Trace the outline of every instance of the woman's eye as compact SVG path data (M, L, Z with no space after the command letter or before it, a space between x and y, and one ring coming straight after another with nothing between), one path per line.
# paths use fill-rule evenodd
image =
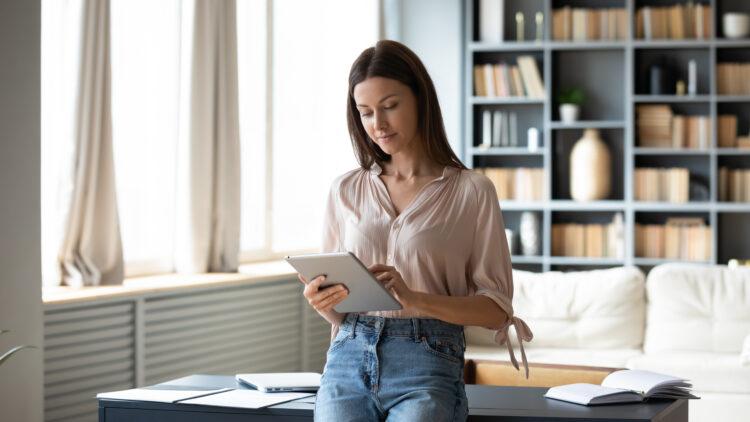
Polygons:
M397 105L398 104L394 104L386 106L383 108L388 109L392 109L396 107Z
M362 113L361 116L363 118L365 118L371 116L372 113Z

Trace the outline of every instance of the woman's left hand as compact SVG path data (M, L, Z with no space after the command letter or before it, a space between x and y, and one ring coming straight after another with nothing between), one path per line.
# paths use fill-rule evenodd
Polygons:
M392 293L402 306L404 310L413 310L416 305L417 292L413 291L407 286L399 272L394 267L381 264L375 264L368 267L368 270L373 273L376 277L388 291Z

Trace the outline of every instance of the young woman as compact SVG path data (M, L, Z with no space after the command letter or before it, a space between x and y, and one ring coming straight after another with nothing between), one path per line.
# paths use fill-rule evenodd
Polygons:
M481 326L496 330L495 339L498 344L507 343L513 365L519 368L507 337L509 326L514 325L520 341L531 341L532 335L525 323L513 315L511 265L496 190L484 175L467 170L449 147L435 89L423 64L411 50L395 41L381 41L366 50L354 61L349 78L347 122L355 153L361 167L336 178L331 187L327 205L323 251L350 251L356 255L403 306L403 310L341 315L332 308L348 296L342 285L318 291L323 276L309 281L300 276L308 302L332 325L332 339L314 412L316 421L464 421L468 411L463 381L464 325ZM523 364L528 375L526 359L521 346Z

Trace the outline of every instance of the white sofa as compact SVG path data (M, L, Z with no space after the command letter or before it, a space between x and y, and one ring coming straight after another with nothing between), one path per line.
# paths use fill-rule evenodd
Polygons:
M731 269L724 266L681 264L665 264L652 269L646 279L639 269L632 267L566 273L558 272L536 273L514 270L514 306L517 314L527 322L534 334L534 340L525 346L529 362L616 367L651 370L683 377L692 381L694 390L701 399L690 401L690 421L750 421L750 268ZM470 326L466 331L467 344L466 359L508 360L507 350L494 344L491 331Z

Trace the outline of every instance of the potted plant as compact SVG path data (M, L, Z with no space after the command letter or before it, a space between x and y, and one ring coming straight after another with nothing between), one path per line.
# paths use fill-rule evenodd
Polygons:
M19 345L21 346L16 346L12 348L0 356L0 366L6 361L14 354L19 351L23 349L30 348L36 348L36 347L28 345ZM0 330L0 335L10 332L9 330Z
M585 98L583 92L580 88L571 88L561 91L558 97L560 118L563 123L572 123L578 120L580 110L580 106L584 101Z

